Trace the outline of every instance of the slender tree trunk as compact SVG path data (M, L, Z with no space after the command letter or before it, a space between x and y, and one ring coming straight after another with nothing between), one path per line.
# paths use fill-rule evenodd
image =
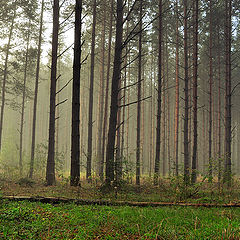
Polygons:
M213 174L212 169L212 124L212 115L213 97L212 89L213 83L213 76L212 53L212 2L213 1L209 0L210 15L209 28L209 35L210 33L209 40L209 149L208 153L209 165L209 181L212 181Z
M6 87L8 71L8 66L10 51L12 38L13 34L14 26L16 15L16 2L14 5L14 13L12 19L9 33L8 37L8 41L6 51L5 61L4 66L4 71L2 85L1 93L2 91L1 104L1 108L0 125L0 152L2 148L2 139L3 125L4 115L5 101Z
M197 106L198 94L198 20L199 2L200 1L196 0L194 2L194 33L193 54L193 145L192 166L192 177L191 182L195 184L197 177L197 152L198 146L197 148L198 132L198 110Z
M20 146L19 153L19 165L20 175L22 178L23 172L23 141L24 125L25 109L26 91L27 72L28 64L29 46L30 38L30 19L29 22L27 37L27 43L25 57L24 75L23 84L22 102L21 110L21 114L20 131L20 138L19 142Z
M218 27L218 63L218 145L217 149L218 153L218 181L220 187L220 184L222 176L222 169L221 152L221 65L220 42L220 28Z
M232 25L231 21L232 9L232 4L231 0L225 0L225 11L226 15L225 30L225 51L226 57L225 62L226 66L225 79L226 77L225 84L225 165L224 170L225 178L225 182L227 182L229 188L231 185L231 167L232 163L231 158L231 94L232 96L231 89L231 37Z
M82 0L76 0L75 7L75 24L74 45L74 49L73 72L73 77L72 100L72 123L71 146L71 177L70 182L71 186L75 186L79 185L80 177L80 121L79 117L80 113L80 81L81 59L81 33L82 27L81 23L82 9Z
M47 185L53 185L55 182L55 128L55 123L56 101L56 92L57 70L57 61L58 55L57 57L58 47L58 43L59 21L59 0L54 0L53 11L53 24L52 45L52 52L51 57L52 55L51 70L51 79L50 100L50 107L49 128L48 153L47 164L46 173L46 177Z
M36 69L35 88L34 101L33 112L33 116L32 135L31 156L29 176L31 179L33 176L34 162L35 150L36 132L36 123L37 111L38 93L39 78L40 68L41 52L42 40L43 24L43 20L44 4L44 0L42 0L41 12L40 21L40 26L38 44L37 63Z
M164 49L163 52L163 58L162 65L163 79L162 86L164 90L163 89L162 100L162 174L164 178L166 174L166 89L166 82L165 65L165 54ZM164 47L165 43L163 43L163 49L166 47Z
M162 0L159 0L158 5L159 10L159 14L158 31L159 29L158 38L158 98L157 103L158 101L157 108L157 118L156 137L156 145L155 160L154 179L154 185L157 185L158 183L159 172L160 166L160 154L161 134L161 112L162 90Z
M103 129L102 148L102 156L100 170L100 177L101 181L103 181L104 163L105 148L107 124L108 111L109 89L110 72L111 62L111 58L112 40L112 34L113 16L113 0L111 2L111 7L110 18L109 27L108 50L107 70L106 82L105 97L104 116Z
M137 137L136 158L136 185L140 185L140 161L141 141L141 99L141 95L142 87L141 83L142 77L142 0L140 0L139 13L139 38L138 49L139 53L138 60L138 88L137 92L138 96L137 110Z
M184 180L185 184L189 184L189 138L188 134L189 126L189 88L188 63L188 1L184 0L184 72L185 76L184 78L185 86L184 90L185 96L184 100L185 104L184 111Z
M178 154L179 144L179 32L178 13L178 0L176 2L176 25L176 77L175 98L175 125L174 140L175 158L175 172L177 177L179 173L178 165L179 165L178 161L178 157L179 153Z
M89 112L88 117L89 115L88 124L88 144L87 163L87 168L86 177L88 180L91 176L92 162L92 141L93 121L93 98L94 78L94 72L95 56L95 52L96 24L96 0L93 0L93 18L92 29L91 56L90 84L89 95Z
M121 178L121 160L120 156L121 146L121 134L120 136L121 128L121 108L118 108L117 119L117 128L116 135L117 133L116 150L116 156L115 167L116 179L114 179L118 182ZM122 96L121 91L119 91L118 96L118 106L122 105L121 104L121 100ZM122 79L120 79L119 84L119 89L121 89L121 85Z
M106 22L106 16L105 5L104 8L104 13L102 25L101 42L102 46L100 47L102 48L101 53L101 60L100 79L100 94L99 113L98 132L98 144L97 148L98 166L98 172L100 176L101 169L102 155L102 145L103 139L102 141L103 131L103 125L104 105L104 100L105 80L105 38L106 32L105 34Z
M116 31L116 38L115 49L114 62L112 82L111 99L110 116L109 121L108 138L106 156L106 184L109 186L114 179L114 152L116 133L117 118L118 106L118 96L119 88L118 90L119 83L121 76L121 61L122 53L123 45L122 47L123 27L123 0L117 0L117 8Z

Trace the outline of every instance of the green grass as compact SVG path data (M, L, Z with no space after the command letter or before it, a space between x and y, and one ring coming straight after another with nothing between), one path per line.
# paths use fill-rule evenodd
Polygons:
M0 239L240 239L240 209L209 208L169 207L154 208L122 207L94 206L78 206L73 204L55 205L27 202L28 201L15 202L0 200Z

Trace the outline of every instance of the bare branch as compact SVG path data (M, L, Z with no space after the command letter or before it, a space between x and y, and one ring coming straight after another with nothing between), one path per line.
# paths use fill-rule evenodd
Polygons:
M147 96L149 97L144 98L139 101L132 102L127 104L118 106L119 108L129 106L137 103L148 99L153 97L151 96Z

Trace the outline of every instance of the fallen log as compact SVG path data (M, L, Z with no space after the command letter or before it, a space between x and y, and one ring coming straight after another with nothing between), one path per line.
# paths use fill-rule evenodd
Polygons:
M186 207L199 207L214 208L216 207L225 208L240 207L240 203L228 203L224 204L210 203L197 203L175 202L140 202L122 201L106 200L98 199L100 200L80 199L61 198L53 197L31 196L3 196L1 199L12 201L24 201L37 202L54 204L67 203L73 203L79 205L88 205L117 206L121 206L142 207L163 207L167 206Z

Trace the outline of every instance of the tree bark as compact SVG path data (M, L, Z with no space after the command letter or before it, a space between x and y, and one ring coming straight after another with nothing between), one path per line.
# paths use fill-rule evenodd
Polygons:
M213 83L213 65L212 60L213 62L212 49L213 46L212 41L212 2L213 1L209 0L210 15L209 28L209 35L210 33L209 40L209 148L208 152L209 166L209 180L211 183L213 175L212 156L212 127L213 123L212 122L212 118L213 110L212 112L213 102L213 95L212 91Z
M111 7L110 18L109 27L108 50L108 54L106 80L105 98L104 115L103 129L102 148L102 155L100 169L100 177L101 181L103 181L104 165L105 148L107 124L108 111L109 91L110 72L111 64L111 58L112 40L112 34L113 16L113 0L111 2Z
M225 121L225 160L224 173L225 177L224 181L227 182L229 188L231 185L231 180L232 176L231 169L232 162L231 161L231 93L231 41L231 37L232 25L231 21L232 9L232 4L231 0L225 0L225 15L226 13L225 20L225 66L226 70L225 71Z
M196 0L194 2L194 33L193 54L193 145L192 166L192 177L191 182L195 184L197 177L197 152L198 146L197 148L198 134L198 110L197 106L198 94L198 22L199 6L199 2L200 1Z
M159 29L158 38L158 87L157 114L157 118L156 137L156 145L155 160L154 179L154 185L157 185L158 183L159 172L160 166L160 154L161 134L161 115L162 109L161 111L162 91L162 0L159 0L158 5L159 14L158 21L159 19L158 26L158 31Z
M23 87L22 100L21 113L20 130L19 149L19 167L20 175L22 178L23 172L23 141L24 125L25 109L26 91L27 72L28 64L29 47L30 39L30 19L29 22L27 37L27 41L25 57L24 75L23 82Z
M189 138L188 134L189 126L189 88L188 63L188 1L184 0L184 76L184 84L185 82L184 93L185 97L184 98L184 180L185 184L189 184Z
M118 108L118 96L119 88L118 90L119 83L121 76L121 60L123 45L122 47L123 27L123 0L117 0L117 8L116 31L116 38L115 49L114 62L112 82L111 99L110 116L109 121L108 138L106 156L106 184L109 186L114 179L114 152L116 133L117 116Z
M71 186L75 186L79 185L80 177L80 118L80 81L81 59L81 34L82 26L81 22L82 10L82 0L76 0L75 7L75 24L74 45L74 49L73 72L73 76L72 99L72 123L71 146L71 174L70 172L71 177L70 182Z
M53 11L53 24L52 45L52 52L51 57L52 55L51 66L51 78L50 99L50 107L49 128L48 153L47 164L46 173L46 177L47 185L53 185L55 182L55 158L54 160L55 154L55 123L56 101L56 86L57 76L56 78L57 72L57 61L58 43L59 21L59 0L54 0Z
M91 177L92 163L92 141L93 121L93 98L94 78L94 72L95 56L95 52L96 24L96 0L93 0L93 18L92 29L91 56L90 78L89 100L89 110L88 117L89 115L88 124L88 147L87 160L87 164L86 179L88 179Z
M36 132L36 126L37 110L38 94L39 76L40 70L41 52L42 40L43 26L43 22L44 4L44 0L42 0L41 10L40 21L39 37L38 42L37 62L36 70L35 87L34 101L33 112L33 116L32 135L31 156L30 166L29 177L31 178L33 177L34 163L35 150Z
M103 125L104 105L104 100L105 80L105 38L106 32L105 34L106 22L106 11L104 6L104 13L102 25L101 42L101 58L100 77L100 81L99 106L99 110L98 129L98 144L97 148L98 166L98 172L100 176L101 168L102 157L102 145L103 139L102 141L103 131Z
M175 166L175 173L177 177L179 173L179 169L178 165L179 165L178 161L178 157L179 153L178 154L179 144L179 30L178 11L178 0L176 2L175 8L176 8L175 12L176 16L176 61L176 70L175 75L176 73L175 79L176 77L175 98L175 125L174 140Z
M142 10L143 12L142 5L142 0L140 0L139 5L140 3L139 10L139 33L138 52L139 56L138 57L138 79L137 96L138 100L137 107L137 133L136 152L136 185L140 185L140 165L141 137L141 95L142 87L141 83L142 79Z

